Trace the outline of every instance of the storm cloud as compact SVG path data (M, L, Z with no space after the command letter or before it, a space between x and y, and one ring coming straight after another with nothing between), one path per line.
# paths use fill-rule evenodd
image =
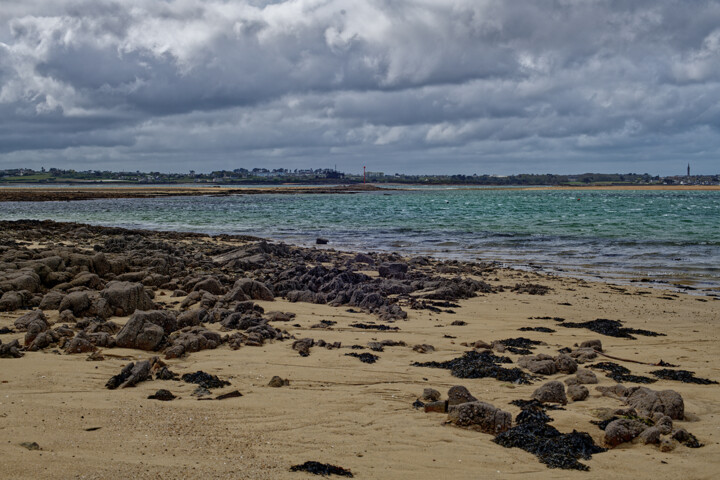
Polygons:
M20 166L123 170L198 171L255 166L297 168L338 166L341 170L357 172L365 165L373 171L420 173L573 173L592 171L680 174L688 161L696 173L717 173L720 156L720 2L575 0L517 1L487 0L315 0L230 2L218 0L115 1L93 0L3 0L0 12L0 169Z

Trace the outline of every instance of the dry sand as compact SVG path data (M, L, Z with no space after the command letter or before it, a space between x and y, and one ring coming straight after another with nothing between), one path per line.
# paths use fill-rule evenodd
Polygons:
M661 381L649 386L656 390L668 388L681 392L691 421L674 422L696 435L705 446L697 450L681 446L666 454L651 446L625 444L584 462L592 469L588 472L550 469L521 449L506 449L491 442L493 436L445 425L446 415L413 409L411 405L427 386L445 393L452 385L463 384L478 398L517 415L520 410L507 402L528 397L539 384L518 386L492 379L457 380L446 370L409 366L413 361L450 360L468 349L459 343L524 336L548 342L535 352L555 354L559 348L599 337L609 355L649 362L664 360L696 372L698 376L720 380L718 328L720 302L711 298L629 287L623 292L608 285L501 270L500 283L513 284L527 274L531 281L551 286L554 291L541 297L507 291L463 301L455 314L410 310L408 320L397 322L398 332L371 332L348 327L355 320L373 320L370 315L347 312L345 308L281 301L259 302L266 310L295 311L299 327L282 325L297 336L362 345L373 339L404 340L408 347L387 347L372 366L344 355L348 349L332 350L314 347L307 358L292 350L290 341L232 350L225 346L168 362L172 370L181 374L201 369L232 381L222 392L238 389L244 396L220 401L199 401L190 395L195 386L181 382L145 382L132 389L106 390L103 384L130 360L150 358L149 352L115 349L104 352L114 355L101 362L85 361L86 355L64 355L47 352L30 352L20 359L0 359L0 478L34 478L129 479L184 478L303 479L314 475L289 472L289 467L312 459L346 467L360 479L594 478L712 479L720 469L720 386ZM598 394L591 384L589 400L569 404L566 411L550 412L556 428L566 433L574 429L589 432L599 444L603 433L591 423L594 408L621 407L621 402ZM626 326L661 331L666 337L640 337L636 340L605 337L586 330L559 328L553 320L529 320L529 316L559 316L575 322L603 318L623 320ZM146 399L159 388L167 388L182 398L167 403ZM290 379L290 385L279 389L265 386L274 374ZM437 352L420 355L409 347L420 343L435 345ZM557 333L517 332L523 326L549 326ZM621 362L639 376L657 367ZM328 331L308 328L324 318L338 323ZM0 327L9 326L20 313L0 315ZM18 444L35 441L42 450L29 451ZM615 384L598 372L601 386ZM466 326L449 326L454 319L467 321ZM4 343L22 334L1 335Z

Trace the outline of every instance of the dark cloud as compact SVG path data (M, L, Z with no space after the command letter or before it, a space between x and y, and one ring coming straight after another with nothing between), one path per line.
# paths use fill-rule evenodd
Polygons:
M609 170L671 174L689 160L697 172L716 173L720 142L720 2L572 0L520 1L478 0L378 0L363 2L344 0L247 1L177 0L170 2L79 0L5 0L0 11L0 165L162 170L231 168L266 165L290 168L333 165L356 172L364 162L376 170L416 172L510 173Z

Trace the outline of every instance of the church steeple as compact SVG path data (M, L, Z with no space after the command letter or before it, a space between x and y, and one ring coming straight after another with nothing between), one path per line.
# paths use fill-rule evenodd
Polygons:
M690 175L690 165L688 162L687 171L687 177L691 176Z

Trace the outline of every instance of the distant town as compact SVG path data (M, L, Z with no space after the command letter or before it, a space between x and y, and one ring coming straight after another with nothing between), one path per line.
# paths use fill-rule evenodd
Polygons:
M368 171L364 173L345 173L332 169L267 169L263 168L224 170L207 173L197 173L191 170L187 173L136 172L118 172L94 170L77 171L71 169L43 168L38 171L31 169L10 169L0 170L0 184L62 184L73 183L164 184L274 185L287 184L319 185L368 183L381 184L473 185L501 186L506 185L564 185L571 186L594 185L720 185L720 174L710 175L690 175L689 166L686 175L668 176L663 177L632 173L618 174L587 173L575 175L537 174L522 174L505 176L491 175L414 175Z

